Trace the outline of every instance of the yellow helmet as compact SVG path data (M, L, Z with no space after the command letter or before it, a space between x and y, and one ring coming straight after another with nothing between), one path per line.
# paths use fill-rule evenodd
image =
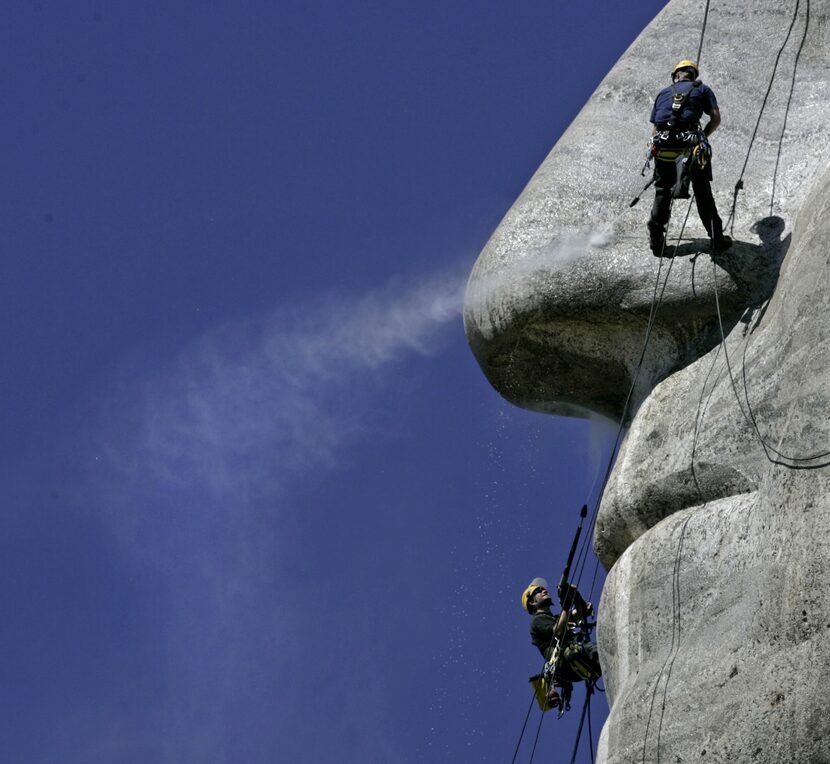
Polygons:
M530 601L534 593L541 588L548 589L548 585L545 579L537 577L533 579L524 591L521 598L522 606L528 613L532 613Z
M694 72L694 77L697 78L699 74L699 69L697 63L691 60L680 60L674 68L672 72L672 79L674 80L676 75L679 70L688 69L692 69Z

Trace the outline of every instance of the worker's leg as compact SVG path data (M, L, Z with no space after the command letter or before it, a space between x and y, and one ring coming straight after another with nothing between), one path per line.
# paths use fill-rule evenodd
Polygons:
M591 665L597 678L601 676L602 672L599 660L598 650L596 644L592 642L586 642L582 645L583 649L583 653L587 662Z
M655 197L648 226L664 229L669 220L672 199L671 192L676 180L676 169L675 162L657 159L655 163L654 174Z
M711 188L711 166L707 164L705 168L694 167L692 171L692 182L698 214L711 239L716 243L723 242L723 225L717 211Z
M669 220L672 197L672 189L676 180L676 169L674 161L668 161L656 159L654 172L655 196L650 218L648 225L651 251L656 255L661 255L664 247L665 228Z

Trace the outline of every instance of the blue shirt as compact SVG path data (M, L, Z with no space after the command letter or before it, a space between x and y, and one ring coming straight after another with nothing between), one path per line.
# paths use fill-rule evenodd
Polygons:
M696 84L687 80L682 80L674 84L674 91L678 93L684 93L691 91L685 101L676 122L680 126L690 126L698 124L703 113L711 116L713 110L718 108L717 100L713 91L706 85L702 83ZM672 86L668 86L658 93L652 111L650 121L654 124L666 123L672 116L672 103L673 97Z

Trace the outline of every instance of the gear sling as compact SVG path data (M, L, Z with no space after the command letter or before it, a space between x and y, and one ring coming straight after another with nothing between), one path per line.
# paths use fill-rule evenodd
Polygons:
M700 85L700 80L695 80L689 89L681 93L676 91L676 85L672 83L672 115L665 124L666 129L656 131L652 140L654 157L657 162L674 162L676 166L676 181L671 192L672 199L690 199L689 188L693 163L697 163L701 169L707 165L711 154L711 150L705 140L705 137L697 125L694 129L678 129L678 123L683 107L692 91Z

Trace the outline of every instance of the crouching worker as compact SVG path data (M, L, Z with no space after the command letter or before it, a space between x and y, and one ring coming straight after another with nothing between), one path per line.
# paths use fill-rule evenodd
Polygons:
M544 711L559 707L560 713L570 708L570 700L574 682L585 681L593 683L602 675L596 644L590 640L590 630L594 624L588 622L589 616L593 614L593 606L585 601L574 586L560 583L557 593L562 611L555 617L552 612L552 599L544 579L536 578L524 591L522 597L523 608L532 616L530 632L532 641L546 660L543 673L531 678L539 703Z

